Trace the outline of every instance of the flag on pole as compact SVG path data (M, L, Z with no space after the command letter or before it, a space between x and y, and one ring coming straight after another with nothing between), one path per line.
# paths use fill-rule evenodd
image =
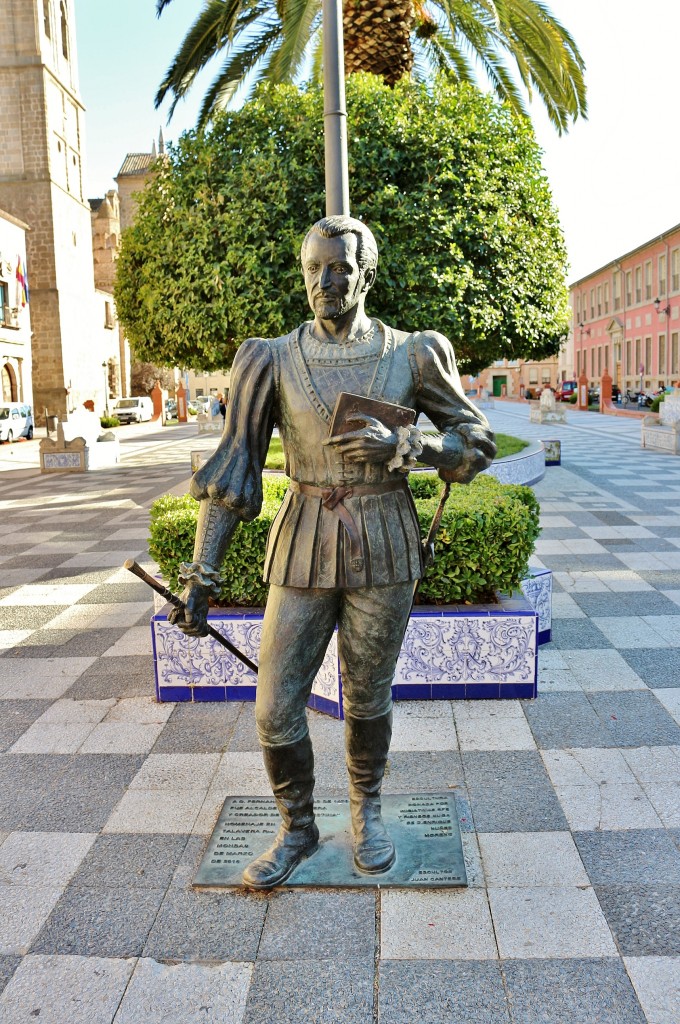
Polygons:
M29 293L26 266L19 255L17 258L16 276L17 288L17 307L25 308L29 300Z

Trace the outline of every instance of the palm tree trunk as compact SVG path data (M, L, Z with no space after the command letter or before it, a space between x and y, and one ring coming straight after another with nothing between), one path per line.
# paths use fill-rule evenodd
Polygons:
M410 72L413 64L413 53L410 38L415 21L415 0L343 0L343 18L345 57L345 69L347 74L363 71L381 76L387 84L392 85Z

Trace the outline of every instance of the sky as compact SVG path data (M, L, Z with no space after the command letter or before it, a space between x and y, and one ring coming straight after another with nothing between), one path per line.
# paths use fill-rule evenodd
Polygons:
M561 219L570 259L569 281L575 281L680 222L680 133L678 129L678 84L676 47L680 32L680 0L548 0L548 7L574 36L586 63L589 115L561 138L550 125L538 100L530 108L538 140L544 152L544 166ZM127 152L148 152L161 127L166 139L173 140L195 123L202 91L212 78L209 73L198 79L193 95L178 106L170 125L166 125L168 103L157 112L152 104L156 89L178 45L201 5L201 0L173 0L159 20L155 15L155 0L76 0L76 21L81 94L86 107L86 184L88 196L98 196L114 186L113 180Z

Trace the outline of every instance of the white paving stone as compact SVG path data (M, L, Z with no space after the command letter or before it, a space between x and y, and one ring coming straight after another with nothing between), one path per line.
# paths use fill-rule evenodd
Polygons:
M135 960L112 959L95 957L28 955L20 964L0 998L0 1020L5 1024L26 1024L30 1021L38 1021L42 1024L110 1024L134 969Z
M545 750L540 752L553 785L582 787L595 786L603 784L635 784L637 780L621 751L608 748L576 748L564 750Z
M662 827L662 820L642 786L636 783L631 785L607 784L596 786L556 786L555 790L571 829L575 831L626 830Z
M500 956L505 959L604 957L616 956L617 952L608 926L594 892L589 888L548 886L544 887L494 887L489 889L489 900Z
M145 958L139 960L113 1024L206 1024L241 1024L244 1017L246 1000L253 969L251 964L229 962L211 965L183 963L174 965L160 964L153 960Z
M76 700L65 698L55 701L36 722L40 724L67 724L71 725L90 724L98 724L116 704L116 699L92 700Z
M190 833L205 799L206 791L196 790L185 791L130 790L124 794L108 820L103 831L107 833L156 833L175 834Z
M38 886L53 889L65 886L75 873L81 862L96 839L96 834L89 833L27 832L12 832L0 848L0 885Z
M218 770L211 784L211 789L220 791L225 796L249 794L255 796L271 796L271 789L260 752L228 752L222 755Z
M648 1024L677 1024L680 1020L680 957L644 956L646 957L624 957L624 962L638 998L646 1016Z
M395 716L393 723L393 728L390 749L397 751L417 751L456 750L458 746L455 727L453 717L449 710L449 716L442 718Z
M106 718L106 722L128 723L141 725L158 724L164 724L169 718L176 705L172 703L160 703L151 696L122 698L111 709Z
M456 718L458 737L461 750L536 750L536 744L528 724L524 716L520 719L511 717L491 716L486 720L479 717L470 717Z
M63 563L63 568L81 568L85 569L119 567L127 558L136 558L143 553L141 549L133 550L125 549L118 551L86 552L81 554L77 554Z
M44 628L53 629L85 628L90 629L131 627L135 625L144 613L149 613L149 602L122 602L106 604L79 604L66 609L49 622Z
M575 600L568 593L556 592L552 596L552 619L565 618L570 619L579 618L586 618L585 614ZM541 656L539 651L539 664Z
M617 616L612 617L592 617L591 622L618 648L637 648L652 649L670 646L666 639L644 619L640 616Z
M623 749L621 752L635 777L642 784L665 784L670 781L680 779L680 746L667 746L665 747L640 747Z
M210 754L150 754L130 784L130 790L207 790L217 770L221 757L220 753Z
M20 587L10 595L0 600L0 606L20 606L71 605L83 598L95 588L96 584L41 584L33 583Z
M657 615L655 616L643 616L644 621L672 647L680 647L680 616L670 615ZM676 655L677 662L680 662L680 656Z
M569 650L566 655L567 665L584 692L613 691L647 689L646 685L618 652L610 649L589 649L587 650Z
M680 724L680 688L662 688L653 690L653 692L659 701L669 712L678 724Z
M3 658L0 675L0 696L21 699L39 698L52 699L61 697L94 661L95 657L75 657L43 659L38 658L22 659Z
M36 631L32 629L24 630L0 630L0 649L9 649L19 644L31 635Z
M648 798L658 815L663 825L667 828L680 829L680 782L676 781L664 784L656 783L644 783L643 788Z
M69 754L78 752L80 748L95 727L93 724L47 724L33 723L18 739L9 749L13 753Z
M590 885L589 879L570 832L534 832L530 833L480 833L479 840L483 867L487 886L549 886Z
M495 959L498 955L485 891L481 889L470 889L430 891L394 890L383 890L381 898L381 954L384 959L448 960L453 959Z
M126 631L127 632L106 651L103 656L129 656L149 654L152 653L151 636L150 626L136 626Z
M101 754L118 753L122 754L147 753L153 747L163 728L163 724L143 724L124 722L110 722L104 721L94 727L80 748L80 753Z
M26 954L31 944L47 919L62 893L62 888L51 888L43 886L27 886L0 884L0 954Z

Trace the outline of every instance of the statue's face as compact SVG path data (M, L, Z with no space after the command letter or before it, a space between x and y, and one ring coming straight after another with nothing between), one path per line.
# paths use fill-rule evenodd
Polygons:
M357 261L357 237L351 233L329 238L313 233L309 239L305 253L303 269L309 305L315 315L322 319L337 319L353 308L370 286L374 273L371 269L365 273L361 270Z

